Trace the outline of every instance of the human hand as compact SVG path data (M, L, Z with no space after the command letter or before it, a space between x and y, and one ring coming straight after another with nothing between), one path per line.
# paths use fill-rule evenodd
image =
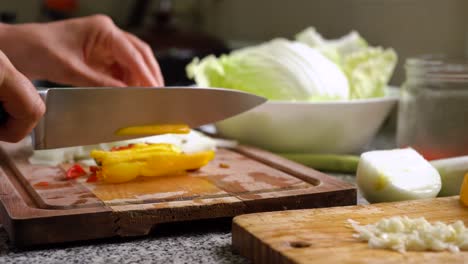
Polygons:
M17 69L32 79L44 79L59 83L77 86L163 86L164 82L159 66L150 47L135 36L121 30L107 16L99 15L42 24L29 24L6 26L5 33L1 43L0 48L6 53Z
M17 142L26 136L34 127L45 112L45 106L32 83L26 77L16 70L4 53L0 51L0 102L5 113L1 113L8 116L1 118L5 121L0 124L0 141Z

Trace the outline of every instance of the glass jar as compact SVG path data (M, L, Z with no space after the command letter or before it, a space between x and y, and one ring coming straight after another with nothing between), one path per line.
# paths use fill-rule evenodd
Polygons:
M468 60L462 59L458 60L450 59L440 56L424 56L417 58L411 58L406 61L406 80L402 87L401 96L399 106L397 128L397 146L402 147L412 147L422 154L425 158L430 160L462 155L468 155Z

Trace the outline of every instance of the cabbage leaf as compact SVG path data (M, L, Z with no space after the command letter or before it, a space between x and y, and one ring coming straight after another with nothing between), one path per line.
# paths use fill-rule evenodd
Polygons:
M296 35L296 40L318 50L324 55L337 64L344 72L348 78L350 89L350 99L380 97L385 95L387 85L392 75L397 62L397 55L393 49L384 49L381 47L371 47L355 30L346 35L338 39L328 40L323 38L313 27L309 27Z
M188 77L195 80L198 86L208 87L229 88L240 90L263 96L271 100L300 101L339 100L347 100L349 96L349 88L348 81L343 71L334 63L315 49L301 43L284 39L275 39L268 42L234 51L226 55L222 55L218 58L212 55L206 57L202 59L195 58L186 68Z

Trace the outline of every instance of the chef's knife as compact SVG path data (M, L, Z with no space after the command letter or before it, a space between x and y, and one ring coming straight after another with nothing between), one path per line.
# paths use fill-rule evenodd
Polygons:
M46 113L33 131L33 145L35 149L44 149L95 144L135 138L140 136L118 136L114 133L121 128L132 126L164 124L186 124L192 128L219 121L243 112L263 103L267 99L244 92L229 89L211 88L168 87L166 88L54 88L38 91L46 104Z

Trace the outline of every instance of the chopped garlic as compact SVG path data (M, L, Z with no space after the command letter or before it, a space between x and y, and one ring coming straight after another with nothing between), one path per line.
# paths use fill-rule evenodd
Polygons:
M351 219L347 219L351 226L357 233L352 236L362 241L368 241L369 248L391 249L403 253L407 251L445 251L458 252L461 250L468 250L468 231L463 222L459 220L452 224L446 224L442 222L436 222L432 224L424 218L414 218L395 216L397 217L385 218L373 224L362 225Z

